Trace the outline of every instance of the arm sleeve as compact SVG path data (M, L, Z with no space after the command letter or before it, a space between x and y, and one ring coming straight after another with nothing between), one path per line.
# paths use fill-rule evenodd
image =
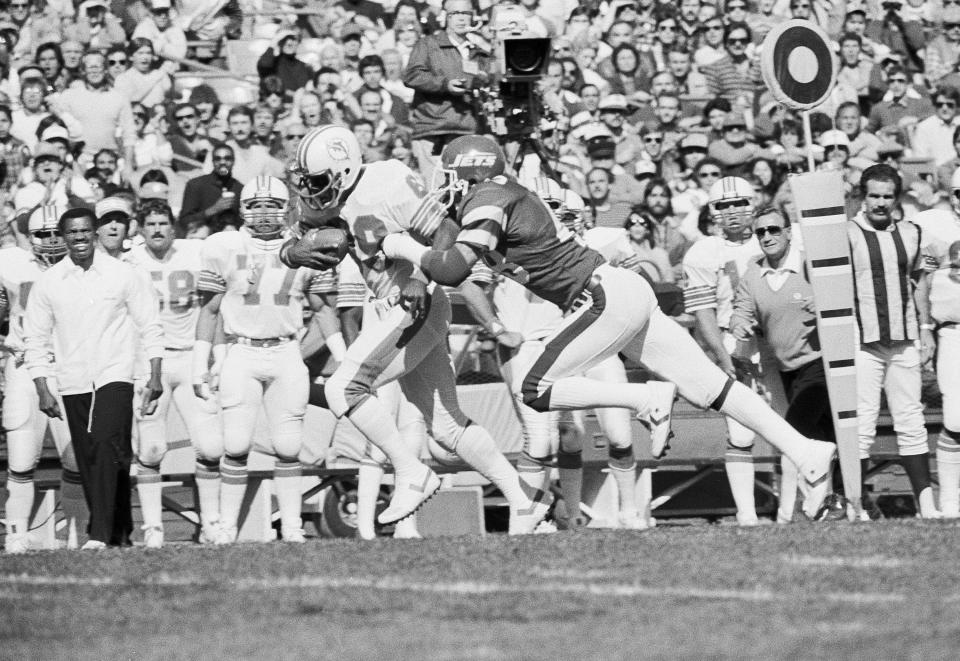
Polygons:
M683 261L684 283L684 304L686 312L691 313L704 309L717 308L717 276L716 269L706 262L701 254L707 251L691 249Z
M464 243L482 252L495 249L499 242L499 238L507 220L507 211L493 200L489 199L489 195L478 195L465 206L460 223L462 228L457 238L457 243Z
M396 177L398 188L391 204L391 213L395 221L402 227L409 230L419 238L429 242L447 215L447 210L434 195L429 195L420 177L407 166L397 167Z
M24 318L24 328L25 364L31 378L48 377L50 372L50 364L48 358L53 346L52 336L54 324L54 318L51 305L42 281L38 281L34 286L29 297Z
M201 253L201 269L197 287L201 291L212 293L226 293L225 264L224 260L216 246L211 242L205 241Z
M328 295L337 293L338 273L338 269L334 268L326 271L318 272L314 272L307 284L306 290L308 294Z
M430 49L429 44L434 40L428 37L420 40L413 48L409 58L407 67L403 74L403 83L408 87L420 92L435 93L445 91L447 79L442 72L434 71L431 66Z
M260 57L257 62L256 66L258 74L261 78L268 76L276 72L277 56L274 52L272 45L267 48L267 49Z

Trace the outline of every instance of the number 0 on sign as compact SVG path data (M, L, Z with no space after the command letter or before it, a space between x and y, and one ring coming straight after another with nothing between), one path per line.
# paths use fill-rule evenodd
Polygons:
M761 70L765 83L779 102L794 110L808 110L821 104L829 95L835 83L838 69L837 62L828 37L817 25L805 20L790 20L777 26L769 32L762 44L761 61Z

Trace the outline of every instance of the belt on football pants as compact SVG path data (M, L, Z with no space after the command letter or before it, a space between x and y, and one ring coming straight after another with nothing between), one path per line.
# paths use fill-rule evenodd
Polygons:
M584 287L569 306L563 312L565 316L573 313L585 304L594 302L591 291L600 284L601 278L595 271Z
M261 348L275 347L292 341L297 336L293 335L269 338L250 338L239 336L234 337L235 342L243 345Z

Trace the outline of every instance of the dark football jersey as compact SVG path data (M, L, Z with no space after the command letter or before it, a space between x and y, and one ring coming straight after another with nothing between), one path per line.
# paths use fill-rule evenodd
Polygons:
M466 196L461 205L458 216L461 227L457 240L478 250L487 264L496 271L524 285L536 295L565 309L569 308L588 283L595 269L605 261L599 253L587 247L570 231L560 223L538 196L516 182L505 177L497 177L474 187Z

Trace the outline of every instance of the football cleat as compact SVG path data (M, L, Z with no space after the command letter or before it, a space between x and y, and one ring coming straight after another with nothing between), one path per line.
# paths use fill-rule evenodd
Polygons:
M836 453L836 446L831 443L811 439L811 447L803 464L799 469L802 491L804 492L803 513L812 519L823 504L831 485L831 473L833 461Z
M164 534L161 526L143 526L142 529L144 534L143 538L145 548L157 549L162 548L164 540Z
M651 454L656 459L662 458L669 447L669 441L673 438L672 425L672 409L676 398L677 386L671 382L657 381L648 381L649 398L646 404L647 413L637 417L650 433L651 445Z
M291 528L283 527L281 531L281 538L283 542L301 544L306 542L305 531L301 527Z
M383 525L396 522L412 514L440 489L441 482L438 476L427 466L420 464L421 469L413 479L397 474L395 478L395 485L389 506L377 518L378 522Z
M237 541L238 531L236 526L221 525L218 527L218 531L214 541L214 545L225 545L232 544Z
M9 554L20 554L28 552L30 549L29 538L29 533L8 533L5 542L5 552Z
M90 539L85 543L81 546L81 550L94 550L94 551L106 549L107 545L102 541Z
M547 514L554 500L553 494L549 491L540 489L534 490L526 485L524 481L520 480L521 486L530 498L530 504L524 508L511 511L508 533L512 535L524 535L534 533Z
M631 511L621 511L618 515L617 521L619 529L636 530L645 530L651 527L647 518L638 511L635 510Z
M202 526L198 539L198 543L205 545L212 545L217 544L217 540L220 533L220 527L218 522L212 521Z

